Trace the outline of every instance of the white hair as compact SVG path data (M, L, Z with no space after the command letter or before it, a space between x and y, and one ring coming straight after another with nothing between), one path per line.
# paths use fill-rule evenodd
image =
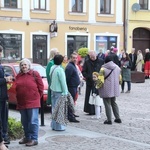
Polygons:
M49 60L52 60L57 53L58 53L58 49L56 48L52 48L50 51Z
M22 62L23 64L24 62L28 64L29 68L30 71L32 69L32 65L30 60L26 58L25 58L21 60L19 65L20 69L20 72L22 72L21 69Z

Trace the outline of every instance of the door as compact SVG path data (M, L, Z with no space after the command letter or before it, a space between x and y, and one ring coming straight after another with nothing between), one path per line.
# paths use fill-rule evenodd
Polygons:
M145 56L145 50L146 48L150 48L150 31L146 29L142 28L136 28L135 30L134 28L133 35L133 47L134 47L136 52L139 50L141 50L144 56Z
M33 35L33 63L37 63L43 65L41 66L46 66L47 64L47 36L45 35Z

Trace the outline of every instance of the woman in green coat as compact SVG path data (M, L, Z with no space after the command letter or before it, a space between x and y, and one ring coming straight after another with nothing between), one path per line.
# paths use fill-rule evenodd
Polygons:
M57 48L53 48L50 50L50 54L49 61L46 68L46 75L48 83L48 91L47 104L50 105L51 105L51 97L50 84L51 84L50 81L50 74L49 76L50 72L51 67L55 64L54 63L53 59L56 54L58 54L58 49Z
M122 92L120 93L124 93L124 85L126 81L127 83L127 89L126 93L130 93L131 87L131 68L132 66L130 58L128 54L129 53L123 53L123 56L121 60L121 68L122 82L121 89L122 87Z

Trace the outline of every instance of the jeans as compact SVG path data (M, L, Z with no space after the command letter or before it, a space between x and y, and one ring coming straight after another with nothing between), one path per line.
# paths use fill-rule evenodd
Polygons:
M1 128L2 136L4 138L6 138L8 135L8 106L6 101L0 101L0 116L1 126L2 130Z
M37 141L38 139L39 123L38 115L39 113L39 108L33 108L29 109L26 109L20 110L21 118L21 122L23 126L24 130L25 138L29 140L33 140Z
M127 81L122 81L122 85L121 86L123 92L124 90L124 88L125 82L127 82L128 91L132 90L131 89L131 81Z

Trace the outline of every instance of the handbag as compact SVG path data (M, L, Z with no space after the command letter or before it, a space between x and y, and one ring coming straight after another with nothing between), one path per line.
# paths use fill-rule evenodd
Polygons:
M100 72L98 76L98 78L95 82L96 87L95 85L96 89L102 88L103 85L105 80L109 77L115 68L111 70L109 74L108 75L104 77L104 68L101 68Z

